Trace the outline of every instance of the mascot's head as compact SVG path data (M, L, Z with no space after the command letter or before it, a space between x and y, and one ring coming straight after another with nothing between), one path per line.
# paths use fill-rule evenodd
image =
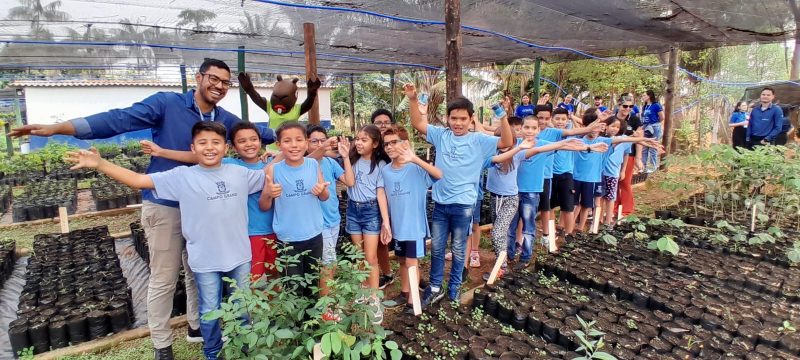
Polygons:
M279 74L277 77L277 81L274 86L270 101L270 105L272 106L272 110L279 114L285 114L294 106L297 100L297 92L298 88L296 84L298 80L297 78L290 80L283 80Z

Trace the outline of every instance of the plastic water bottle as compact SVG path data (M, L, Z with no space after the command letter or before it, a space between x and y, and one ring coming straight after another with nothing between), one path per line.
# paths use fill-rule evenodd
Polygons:
M428 103L429 95L426 93L421 93L418 98L418 101L420 105L425 105Z
M492 106L494 120L499 120L506 116L506 112L504 108L501 104L498 103L493 105Z

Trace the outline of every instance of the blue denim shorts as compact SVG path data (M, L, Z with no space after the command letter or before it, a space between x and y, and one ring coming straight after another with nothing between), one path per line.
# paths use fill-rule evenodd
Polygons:
M348 200L348 204L346 216L346 225L345 229L348 234L355 235L380 235L381 222L380 213L377 200L372 200L365 202L357 202L352 200Z
M473 224L480 224L481 218L481 210L483 197L481 196L476 202L475 206L473 210L472 221Z

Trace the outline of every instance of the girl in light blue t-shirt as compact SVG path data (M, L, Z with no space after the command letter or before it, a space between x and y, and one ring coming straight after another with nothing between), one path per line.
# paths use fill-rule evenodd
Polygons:
M367 283L370 288L378 289L380 270L377 257L378 241L388 244L390 239L384 239L386 234L391 234L391 229L389 221L388 209L383 192L383 179L381 175L381 170L386 164L387 157L384 151L380 130L374 125L369 124L362 127L357 133L350 151L349 156L355 178L355 184L347 188L348 204L346 216L346 230L350 235L353 243L361 247L370 266L370 274Z

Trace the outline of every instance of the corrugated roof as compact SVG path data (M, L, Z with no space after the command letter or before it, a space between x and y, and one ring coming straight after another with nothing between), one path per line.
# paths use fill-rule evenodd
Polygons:
M181 87L181 82L171 82L148 80L53 80L49 81L45 80L24 80L11 82L8 86L11 87L100 87ZM274 81L267 83L254 83L255 88L270 88L274 86ZM298 88L305 88L306 86L303 81L297 81ZM188 87L192 87L196 84L193 82L188 82ZM238 83L235 83L231 86L238 88ZM324 85L323 88L329 88Z

